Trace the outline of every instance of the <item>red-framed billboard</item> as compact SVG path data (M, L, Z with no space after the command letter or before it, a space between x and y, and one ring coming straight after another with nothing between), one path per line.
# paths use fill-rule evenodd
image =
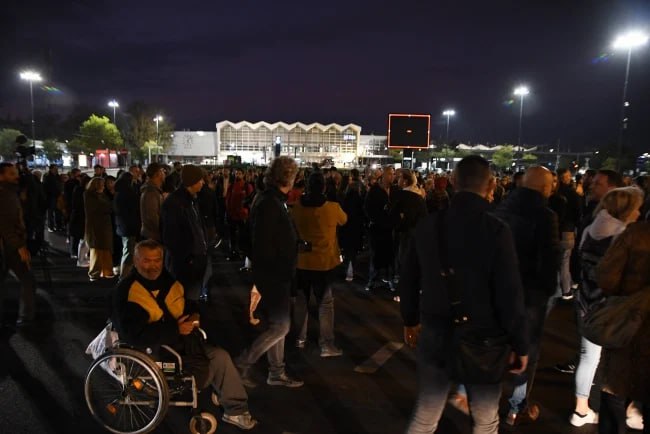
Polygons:
M425 149L429 147L430 139L430 129L431 115L427 114L389 114L388 125L388 147L399 149Z

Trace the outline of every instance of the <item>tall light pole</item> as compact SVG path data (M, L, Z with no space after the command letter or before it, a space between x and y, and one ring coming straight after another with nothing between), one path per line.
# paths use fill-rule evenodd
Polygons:
M116 126L116 108L120 107L117 101L113 99L114 100L112 100L108 102L108 106L112 108L113 110L113 122Z
M519 123L518 136L517 145L521 148L522 129L523 109L524 101L524 97L530 93L528 87L524 86L520 86L514 89L514 95L520 97L520 104Z
M624 132L627 128L628 119L626 116L626 109L629 105L627 98L627 91L629 80L629 76L632 50L641 46L647 43L649 39L648 35L640 31L634 30L618 36L613 43L613 48L617 50L627 50L627 59L624 83L623 88L623 94L621 110L621 121L619 127L619 132L617 156L617 169L621 170L622 147L623 147Z
M32 146L35 151L35 129L34 110L33 87L33 83L42 81L41 75L37 72L31 70L27 70L20 73L20 78L29 82L30 88L31 117L32 141Z
M159 124L163 119L164 118L160 115L155 115L157 116L153 119L156 124L156 146L158 149L159 145ZM148 147L149 155L148 164L151 164L151 147Z
M449 139L450 117L455 115L455 110L451 109L448 109L442 112L443 116L446 116L447 120L446 121L446 142L448 145Z

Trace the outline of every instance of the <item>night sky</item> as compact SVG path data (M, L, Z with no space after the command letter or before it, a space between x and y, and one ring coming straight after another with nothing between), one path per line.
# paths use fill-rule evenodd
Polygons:
M36 105L64 113L79 102L104 108L109 99L116 98L122 106L139 99L160 107L164 115L172 118L177 129L214 130L217 120L332 122L361 124L364 133L385 134L388 112L432 113L432 136L444 136L443 108L456 108L457 116L451 120L451 137L463 142L484 143L516 142L519 105L510 103L515 85L526 83L533 93L524 102L524 144L561 144L562 149L580 150L616 141L626 55L609 48L617 32L633 27L650 30L650 1L519 0L515 1L386 1L382 0L314 1L258 0L218 1L11 1L2 3L0 116L29 116L29 86L18 79L17 73L29 65L42 71L48 85L61 89L61 93L36 91ZM650 45L633 54L629 93L631 128L629 141L638 151L650 152Z

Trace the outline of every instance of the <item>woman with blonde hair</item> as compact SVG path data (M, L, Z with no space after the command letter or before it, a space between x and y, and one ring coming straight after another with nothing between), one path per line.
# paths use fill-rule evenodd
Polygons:
M88 183L84 196L85 218L85 240L90 249L90 265L88 274L91 281L95 281L102 277L107 279L114 278L112 253L113 243L113 231L111 219L112 205L108 197L104 194L105 186L105 182L103 178L98 177L93 179Z
M639 210L643 201L643 196L639 190L631 187L625 187L612 190L605 195L594 212L595 218L592 224L584 231L579 250L582 272L582 283L576 295L576 307L578 314L579 326L584 317L593 307L601 302L605 296L596 278L596 269L608 248L619 235L624 232L628 224L635 222L639 216ZM589 406L589 398L593 380L600 361L601 347L582 337L581 341L580 360L575 375L576 407L570 419L570 423L575 426L598 423L598 415Z

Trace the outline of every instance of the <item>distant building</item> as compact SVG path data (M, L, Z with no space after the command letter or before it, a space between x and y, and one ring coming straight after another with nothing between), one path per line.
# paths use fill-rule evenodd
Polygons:
M217 155L217 133L213 131L175 131L172 140L172 144L166 151L167 159L171 161L179 161L201 163L206 159L215 160L213 164L218 164L215 158Z
M216 124L217 145L217 156L221 162L225 161L230 157L240 157L243 163L266 164L273 158L277 149L281 155L291 156L302 164L327 161L342 167L358 165L357 159L360 146L361 127L354 124L341 125L332 123L326 125L318 123L305 124L300 122L291 123L279 122L272 123L264 122L253 123L246 121L237 122L223 121Z
M335 165L339 167L353 167L371 164L387 164L393 161L388 152L386 135L361 135L361 126L354 124L289 123L281 122L272 123L243 121L239 122L221 121L216 124L216 131L174 131L172 144L161 157L165 161L178 161L220 165L228 161L240 161L245 164L265 165L271 161L278 150L281 155L291 156L304 166L315 162Z

